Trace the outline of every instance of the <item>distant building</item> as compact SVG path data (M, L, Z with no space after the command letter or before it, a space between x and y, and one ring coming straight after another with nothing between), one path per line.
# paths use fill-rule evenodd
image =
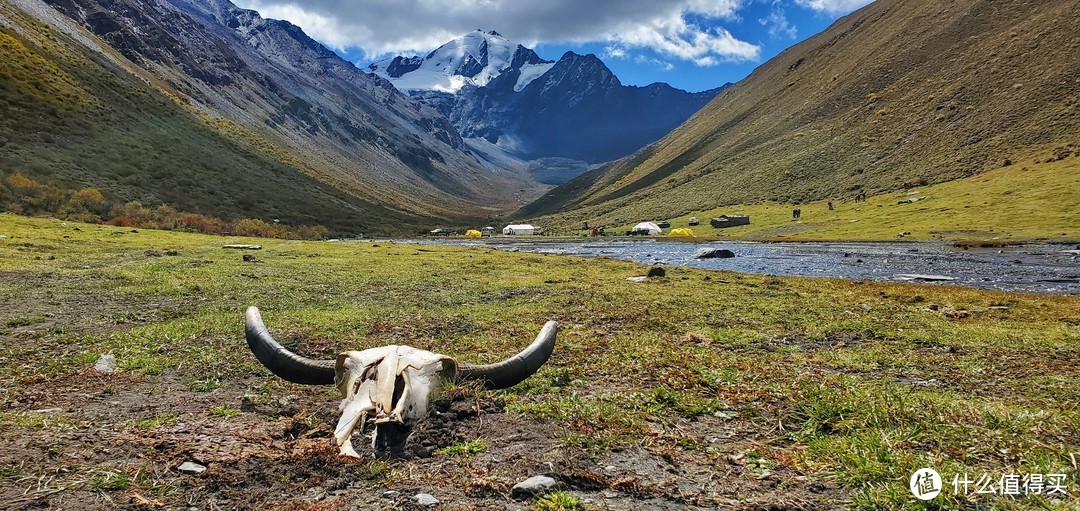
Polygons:
M504 227L502 231L504 235L538 235L542 233L542 229L529 224L511 224Z

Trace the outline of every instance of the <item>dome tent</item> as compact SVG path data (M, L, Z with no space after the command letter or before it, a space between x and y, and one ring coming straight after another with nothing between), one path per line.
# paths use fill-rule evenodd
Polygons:
M649 235L657 235L662 233L662 229L654 223L650 222L641 222L633 227L632 231L634 234Z

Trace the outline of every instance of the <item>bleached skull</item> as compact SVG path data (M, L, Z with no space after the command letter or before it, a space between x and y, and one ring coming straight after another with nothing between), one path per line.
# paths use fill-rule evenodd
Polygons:
M342 455L360 457L353 448L350 438L354 430L362 431L367 420L372 418L375 426L371 448L376 450L395 449L403 444L409 428L427 415L430 402L437 397L444 383L455 378L457 370L456 363L449 357L406 346L391 345L362 351L349 351L338 356L335 369L337 386L345 397L340 406L341 416L335 429L334 438Z
M480 365L458 363L450 357L406 346L394 345L360 351L345 351L334 360L311 360L289 351L274 340L267 330L256 307L249 307L246 314L246 336L249 347L264 366L285 380L303 384L336 384L344 398L339 408L341 415L334 432L334 440L342 455L360 457L353 447L350 439L354 431L362 431L367 420L372 420L375 425L372 446L376 451L400 454L414 424L428 414L430 403L437 398L445 382L475 380L492 389L508 388L530 377L545 363L553 350L558 327L555 321L547 322L533 343L516 355L494 364Z

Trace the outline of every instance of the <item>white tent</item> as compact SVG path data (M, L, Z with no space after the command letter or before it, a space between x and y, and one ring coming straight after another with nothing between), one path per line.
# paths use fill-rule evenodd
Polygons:
M634 226L633 232L641 234L648 234L650 235L661 234L662 232L661 228L654 223L650 222L642 222Z
M504 235L532 235L541 233L541 229L529 224L511 224L504 227L502 231Z

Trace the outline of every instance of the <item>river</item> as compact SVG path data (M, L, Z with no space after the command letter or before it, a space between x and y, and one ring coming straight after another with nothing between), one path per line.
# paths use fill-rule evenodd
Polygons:
M1072 244L1030 244L997 248L960 249L941 242L858 242L768 243L730 241L701 243L676 242L648 239L637 240L619 239L558 240L496 237L478 240L426 238L394 241L399 242L463 246L480 246L506 250L590 257L604 256L644 263L784 276L832 277L884 281L926 281L925 277L942 277L936 283L940 285L958 285L997 290L1074 295L1080 295L1080 248ZM694 259L694 252L703 247L724 248L732 251L736 257L723 259Z

